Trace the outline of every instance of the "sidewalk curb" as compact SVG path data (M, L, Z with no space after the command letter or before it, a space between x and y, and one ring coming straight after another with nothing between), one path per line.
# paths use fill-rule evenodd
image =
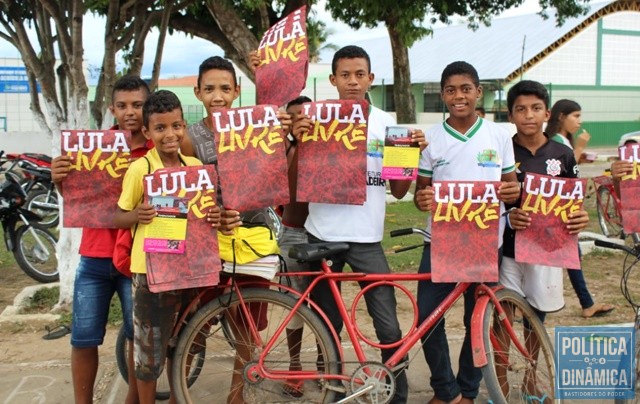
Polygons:
M52 288L60 285L57 281L56 283L52 283L35 285L25 287L22 291L15 296L13 304L6 307L0 314L0 323L14 323L38 321L44 321L51 322L59 319L61 315L48 313L34 314L21 314L22 309L29 304L34 294L39 290L46 288Z

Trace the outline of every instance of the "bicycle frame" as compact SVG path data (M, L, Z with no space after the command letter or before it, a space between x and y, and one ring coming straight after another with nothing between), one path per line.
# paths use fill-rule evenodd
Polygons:
M232 287L240 301L240 307L245 318L251 318L251 314L242 297L242 289L254 286L279 288L298 297L298 301L278 327L269 341L262 341L260 334L254 322L249 321L249 332L256 346L261 346L263 352L253 367L245 372L253 377L274 380L283 380L294 377L301 380L316 380L320 377L327 379L350 380L348 375L340 375L320 374L314 371L283 371L269 370L265 363L265 356L273 347L278 337L284 333L287 326L302 305L310 305L323 320L329 329L338 350L339 360L344 363L344 353L337 334L328 318L310 298L310 294L319 281L327 281L334 297L357 360L361 363L367 362L367 358L360 341L376 348L397 348L396 352L384 363L393 370L420 339L432 329L471 285L470 283L458 283L454 289L422 323L418 325L417 301L407 288L398 282L415 281L426 281L431 279L431 274L375 274L353 273L333 273L324 259L320 272L278 273L280 279L292 276L308 276L313 278L306 290L301 293L279 282L259 281L237 281L230 285L220 286L224 288ZM414 319L410 330L397 342L390 344L380 344L367 339L356 326L355 316L357 303L368 290L383 285L390 285L403 291L411 300L414 310ZM526 357L531 357L526 349L517 339L505 312L498 301L494 292L502 287L491 287L480 283L476 290L476 305L472 317L471 332L475 367L481 367L487 364L482 328L483 318L487 305L491 302L495 305L506 330L515 343L515 347ZM338 288L339 283L344 281L369 283L356 295L350 313ZM189 311L187 309L173 333L177 334ZM194 308L195 300L188 308ZM223 293L218 299L225 299Z
M598 205L602 206L602 210L606 217L607 221L611 221L617 225L622 226L620 211L621 213L621 201L617 193L613 184L613 181L610 176L602 175L604 176L593 177L592 179L595 185L596 193L596 200ZM617 218L611 218L608 214L609 211L608 206L604 206L598 191L600 187L604 187L608 189L610 194L613 198L615 204L614 208L617 213Z

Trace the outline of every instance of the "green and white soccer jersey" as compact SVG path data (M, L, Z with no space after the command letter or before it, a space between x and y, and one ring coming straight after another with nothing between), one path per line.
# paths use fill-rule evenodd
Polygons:
M463 135L445 122L428 129L425 136L429 143L421 155L419 166L419 175L425 177L431 177L433 181L500 181L502 176L515 170L515 163L513 147L511 138L507 130L490 121L478 117L473 126ZM505 226L505 220L501 215L499 230L499 245L502 245L502 237ZM431 218L428 218L427 231L431 231ZM500 203L500 211L504 213L504 204Z
M425 135L430 144L422 153L419 166L419 176L431 177L435 181L499 181L502 175L515 170L515 162L511 138L507 130L490 121L478 117L473 126L464 135L457 131L445 122L429 129Z

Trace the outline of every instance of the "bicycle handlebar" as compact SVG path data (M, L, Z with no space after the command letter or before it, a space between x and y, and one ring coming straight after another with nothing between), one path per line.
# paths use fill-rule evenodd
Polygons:
M625 245L618 244L603 240L594 240L594 244L599 247L601 247L611 249L624 251L632 255L637 256L638 254L634 249L630 248Z
M429 236L426 230L417 228L404 228L406 229L402 229L392 230L390 233L390 237L395 237L407 235L412 234L418 234L427 237Z
M396 237L406 235L414 233L412 228L407 228L403 229L392 230L389 235L392 237Z

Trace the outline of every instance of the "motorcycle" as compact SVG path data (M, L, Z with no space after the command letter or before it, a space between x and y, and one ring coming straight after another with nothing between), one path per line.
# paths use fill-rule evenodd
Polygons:
M59 222L59 213L58 196L51 175L51 168L47 167L36 167L24 164L21 166L26 178L21 184L27 195L26 205L27 209L35 213L41 217L40 226L48 228L56 227Z
M35 153L9 153L5 154L4 151L0 151L0 162L2 166L1 172L11 172L17 175L20 179L20 183L27 195L26 208L41 216L40 226L48 228L56 227L59 222L59 213L58 196L51 178L51 158L47 155ZM8 167L3 166L8 164Z
M27 198L27 194L20 184L19 178L11 172L6 172L4 181L0 186L0 221L3 227L5 244L7 249L12 252L19 266L28 276L42 283L54 282L59 280L58 264L55 251L57 239L50 231L39 225L41 218L36 214L24 208Z

